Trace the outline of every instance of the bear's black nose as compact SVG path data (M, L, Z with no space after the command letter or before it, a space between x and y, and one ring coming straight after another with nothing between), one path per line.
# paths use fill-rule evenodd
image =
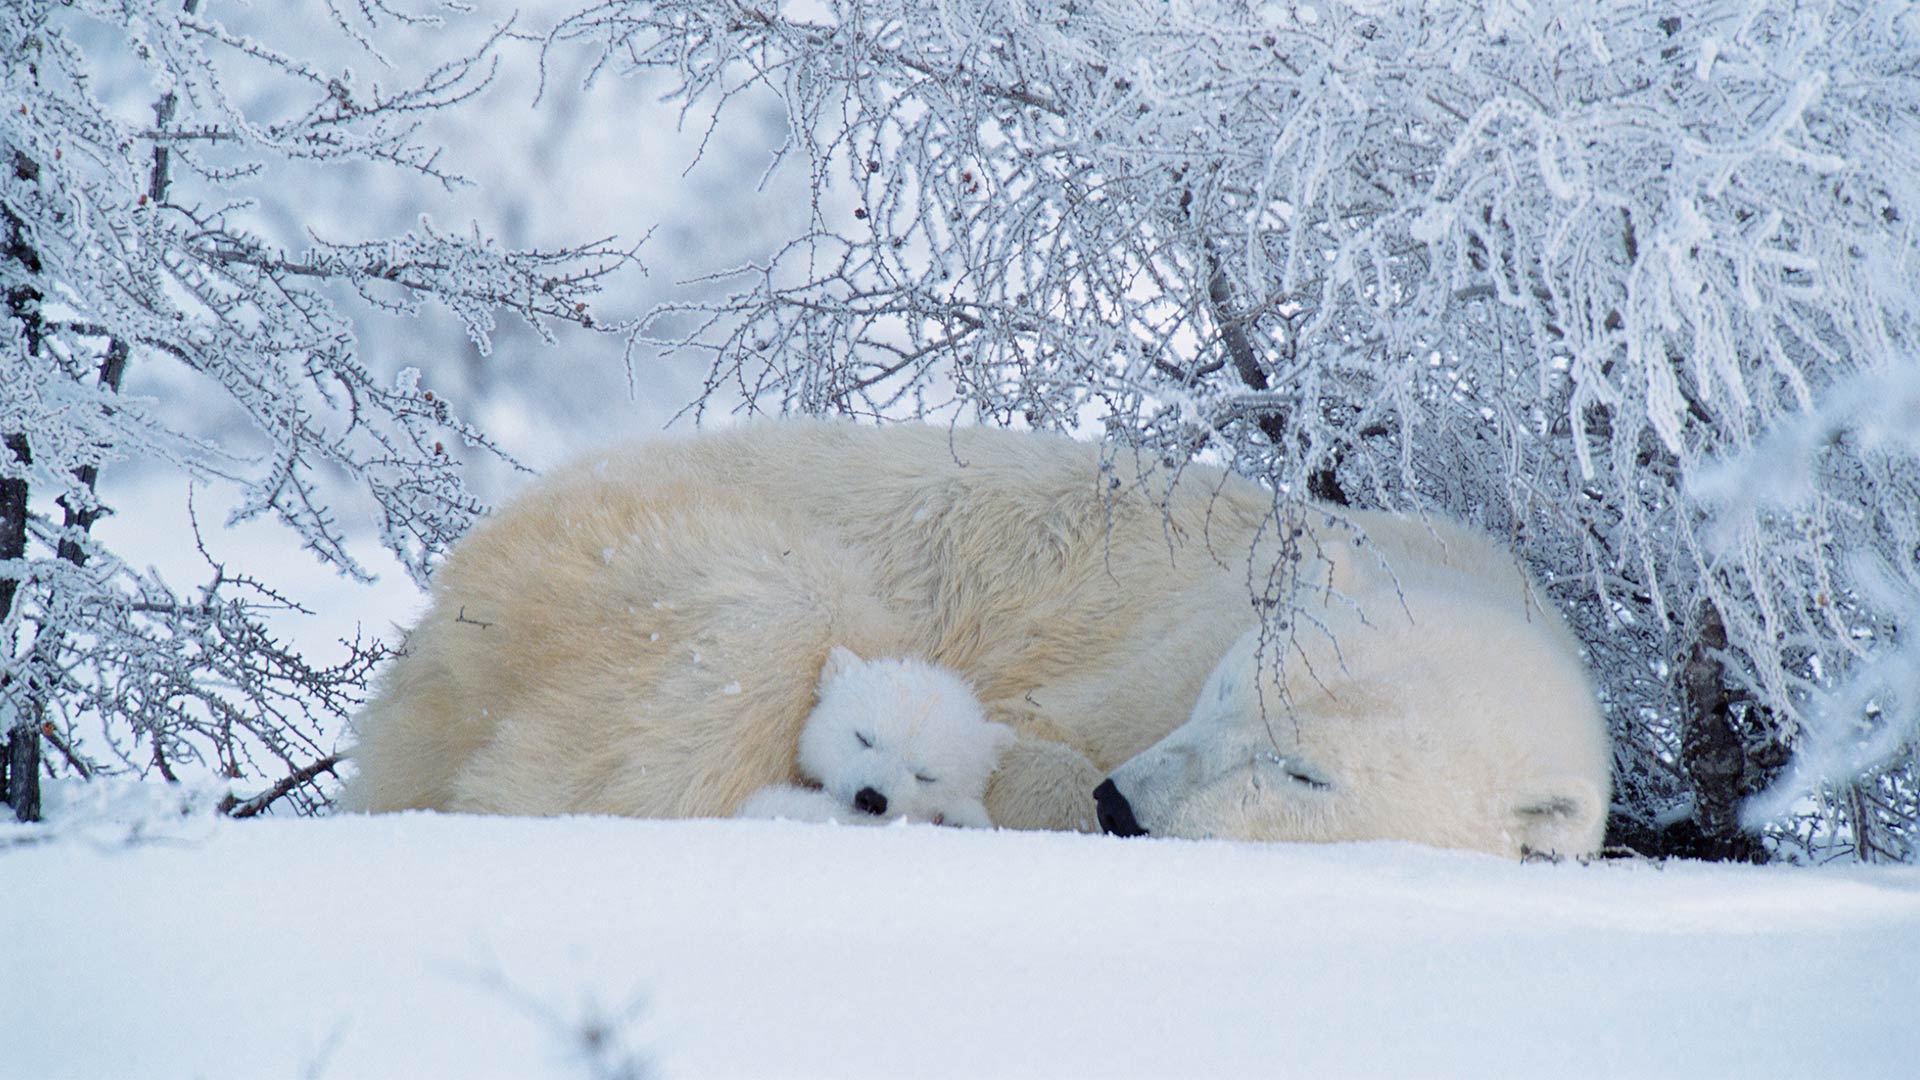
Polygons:
M854 808L858 811L878 816L885 814L888 805L886 797L875 789L869 787L860 789L856 794L853 801Z
M1093 790L1099 825L1104 833L1122 837L1144 836L1149 831L1140 826L1127 799L1119 790L1110 777Z

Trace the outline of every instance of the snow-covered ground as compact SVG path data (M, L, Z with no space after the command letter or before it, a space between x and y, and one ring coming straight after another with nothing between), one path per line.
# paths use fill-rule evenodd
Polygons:
M757 821L516 820L433 815L235 822L153 808L129 817L126 793L56 791L51 825L0 827L0 885L8 912L0 984L0 1078L324 1077L1359 1077L1904 1077L1920 1070L1920 869L1534 864L1392 844L1310 846L1113 839L904 826L868 829Z

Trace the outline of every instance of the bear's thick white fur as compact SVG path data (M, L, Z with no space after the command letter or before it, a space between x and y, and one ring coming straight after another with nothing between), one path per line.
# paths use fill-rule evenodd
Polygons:
M1513 558L1479 533L1448 521L1351 512L1344 519L1365 533L1365 547L1332 528L1318 534L1344 544L1334 559L1319 562L1326 588L1309 597L1293 618L1248 631L1223 658L1201 691L1189 722L1118 768L1111 778L1138 826L1151 834L1330 840L1406 837L1439 845L1507 852L1590 854L1601 846L1609 797L1610 746L1575 642ZM1426 817L1417 827L1405 819L1414 811Z
M1556 617L1507 553L1467 529L1379 514L1310 512L1298 535L1272 527L1270 494L1244 479L1193 466L1174 485L1125 463L1103 469L1093 446L1041 434L791 421L632 445L552 475L461 541L434 581L433 603L360 718L359 772L348 803L371 811L419 807L507 813L605 812L640 816L716 816L733 812L754 790L799 779L793 771L800 730L813 703L815 680L832 646L866 655L926 657L969 680L990 718L1018 733L986 793L996 825L1090 829L1101 778L1183 726L1211 673L1260 620L1249 584L1264 581L1276 557L1334 633L1340 655L1302 635L1283 653L1293 712L1338 704L1324 716L1289 716L1289 703L1265 700L1262 728L1298 724L1352 750L1340 791L1364 792L1366 811L1343 833L1515 852L1528 841L1528 822L1542 806L1595 825L1555 850L1591 851L1598 843L1609 777L1608 745L1575 651ZM1418 708L1383 738L1365 704L1373 699ZM1255 650L1239 650L1237 687L1257 685ZM1552 672L1542 690L1513 697L1539 677L1526 663L1545 656Z
M1010 728L988 721L968 684L953 671L913 658L864 659L838 645L830 653L818 683L818 701L800 733L797 760L799 772L813 787L778 784L757 791L735 814L742 817L774 817L802 821L880 824L898 820L979 828L992 824L982 798L1000 755L1015 737Z

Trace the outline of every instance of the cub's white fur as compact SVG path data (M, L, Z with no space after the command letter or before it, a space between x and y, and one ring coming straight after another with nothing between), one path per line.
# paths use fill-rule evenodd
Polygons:
M901 820L986 828L991 824L982 798L998 758L1015 737L1009 728L986 720L970 686L953 671L908 657L865 660L838 646L830 652L818 689L819 699L799 737L797 766L803 778L818 786L772 785L751 796L735 816L868 824Z

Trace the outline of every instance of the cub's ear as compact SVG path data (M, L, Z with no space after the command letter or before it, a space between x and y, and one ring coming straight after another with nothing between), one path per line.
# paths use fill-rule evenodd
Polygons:
M1012 727L996 722L987 722L985 726L989 729L990 741L990 750L996 758L1012 747L1018 738Z
M865 664L864 660L851 650L842 646L834 646L830 651L824 663L820 674L819 685L823 686L840 678Z

